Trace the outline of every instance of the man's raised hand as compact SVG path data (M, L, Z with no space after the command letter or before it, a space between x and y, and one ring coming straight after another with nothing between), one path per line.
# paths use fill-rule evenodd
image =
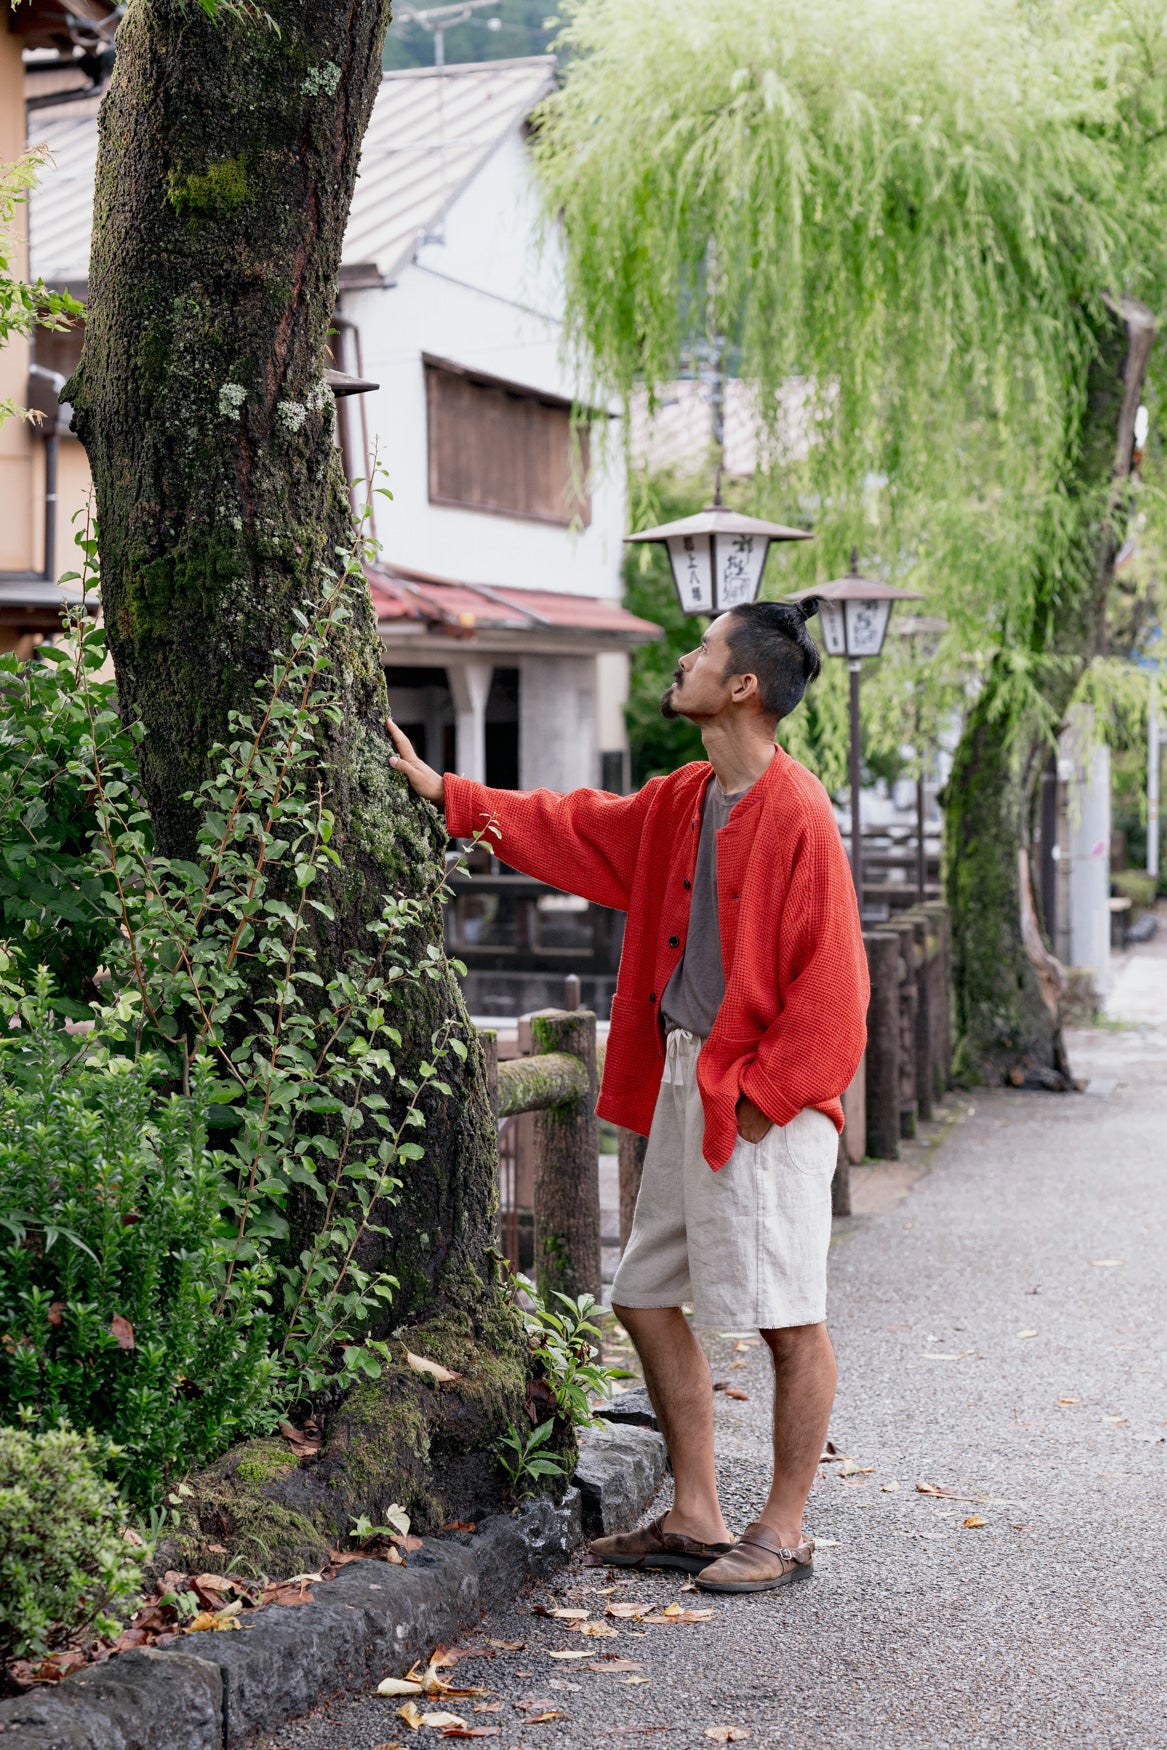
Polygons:
M421 760L409 739L391 717L386 719L386 726L398 752L390 758L389 763L393 768L402 772L416 792L427 800L440 807L444 804L444 783L442 775Z

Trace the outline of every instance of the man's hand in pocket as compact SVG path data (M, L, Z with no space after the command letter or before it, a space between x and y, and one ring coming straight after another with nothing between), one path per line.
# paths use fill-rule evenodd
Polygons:
M738 1100L736 1110L738 1134L749 1143L755 1144L761 1141L772 1127L772 1120L745 1096L741 1095Z

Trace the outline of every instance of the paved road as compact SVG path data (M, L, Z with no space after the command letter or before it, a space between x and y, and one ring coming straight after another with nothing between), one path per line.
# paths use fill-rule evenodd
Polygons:
M951 1099L947 1132L900 1170L860 1169L859 1215L837 1236L830 1315L841 1366L832 1440L861 1467L824 1466L810 1503L809 1522L820 1543L815 1582L770 1595L712 1601L663 1576L626 1581L612 1598L714 1608L711 1621L644 1628L618 1621L619 1638L583 1640L530 1610L539 1601L605 1608L608 1574L577 1561L554 1583L484 1625L484 1634L525 1643L524 1651L459 1663L457 1679L490 1687L502 1711L467 1716L475 1724L502 1724L495 1746L590 1746L614 1739L698 1750L712 1725L743 1727L756 1744L859 1750L1064 1746L1074 1750L1150 1750L1167 1745L1167 1423L1164 1268L1167 1239L1167 940L1121 962L1107 1026L1072 1036L1075 1070L1092 1078L1082 1096L995 1092ZM763 1498L767 1469L769 1383L764 1353L711 1336L715 1374L749 1391L748 1403L717 1397L719 1459L727 1517L740 1529ZM437 1744L437 1731L411 1732L388 1701L365 1697L331 1708L270 1740L291 1750L369 1750L395 1740ZM643 1662L638 1683L549 1658L550 1650L581 1648ZM534 1724L515 1702L542 1697L567 1717Z

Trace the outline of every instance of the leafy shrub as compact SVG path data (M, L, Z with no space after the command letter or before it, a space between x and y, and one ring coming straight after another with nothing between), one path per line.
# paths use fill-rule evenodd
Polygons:
M590 1293L573 1298L556 1291L553 1297L558 1309L543 1299L531 1279L519 1274L515 1279L522 1292L522 1314L536 1371L550 1391L558 1422L573 1427L594 1425L596 1418L590 1399L608 1397L611 1382L633 1376L628 1369L608 1367L600 1358L601 1328L595 1319L600 1310Z
M1132 900L1131 921L1138 917L1143 911L1154 906L1157 895L1157 882L1154 876L1135 869L1127 869L1112 872L1111 882L1116 894Z
M18 1029L0 1040L0 1222L11 1240L0 1254L0 1335L12 1359L0 1383L0 1416L23 1408L42 1425L63 1412L77 1425L113 1434L122 1449L116 1472L134 1502L156 1505L165 1485L302 1398L381 1371L384 1347L368 1338L397 1284L368 1260L404 1173L422 1158L423 1101L431 1090L450 1097L438 1067L444 1054L467 1055L454 1015L427 1038L428 1053L412 1077L397 1066L417 987L446 976L441 949L415 947L441 884L419 899L388 899L370 926L368 950L331 959L328 887L339 863L320 779L320 746L337 710L319 684L363 573L355 560L333 578L257 690L254 710L235 712L209 778L188 800L200 822L193 861L157 856L138 783L134 736L123 734L98 674L105 655L101 630L74 616L75 659L53 671L69 678L90 737L58 747L93 819L86 878L111 924L100 938L105 973L84 1042L57 1032L49 977L8 981L5 1001ZM18 697L25 717L35 710L41 681ZM13 804L0 831L26 830ZM56 784L51 748L41 769L44 786ZM26 968L38 937L16 944ZM69 918L60 932L63 953L76 936ZM21 745L42 746L26 722Z
M0 1143L0 1338L6 1353L0 1376L0 1420L28 1419L45 1429L62 1418L117 1441L113 1470L129 1499L146 1507L170 1478L216 1455L233 1437L271 1426L279 1380L268 1352L271 1319L265 1307L271 1267L259 1258L227 1275L235 1256L232 1230L224 1221L223 1159L207 1147L206 1069L197 1065L190 1097L160 1092L157 1059L120 1057L61 1033L53 1013L47 974L42 971L31 994L9 984L0 1001Z
M62 1426L38 1432L12 1427L0 1427L0 1657L33 1656L78 1628L93 1627L102 1632L117 1630L111 1614L134 1599L141 1590L140 1555L124 1538L124 1510L113 1487L100 1476L101 1445L95 1438Z
M45 644L28 663L9 653L0 657L0 939L7 940L20 966L28 972L43 963L53 972L58 1006L78 1019L89 1015L86 1005L97 995L93 980L119 928L104 898L109 875L94 864L90 845L95 826L94 761L133 762L133 739L123 727L114 707L113 684L98 675L105 661L104 637L94 630L56 646Z

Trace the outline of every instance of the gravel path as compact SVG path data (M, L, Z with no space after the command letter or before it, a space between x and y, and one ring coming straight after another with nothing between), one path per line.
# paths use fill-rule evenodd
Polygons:
M1075 1070L1092 1078L1083 1096L995 1092L950 1098L947 1128L898 1169L858 1169L857 1216L841 1226L833 1258L831 1322L841 1368L831 1439L859 1466L823 1466L807 1517L819 1544L815 1581L768 1595L718 1600L682 1590L679 1577L633 1578L575 1562L556 1581L483 1624L481 1634L524 1647L460 1661L452 1681L485 1686L501 1711L473 1714L473 1701L448 1704L474 1725L500 1724L499 1750L657 1741L673 1750L709 1744L706 1727L742 1727L754 1743L859 1750L1058 1746L1142 1750L1167 1746L1167 1393L1164 1388L1167 1137L1167 942L1161 940L1121 961L1108 1026L1071 1037ZM768 1473L769 1364L764 1351L710 1335L714 1374L749 1392L747 1403L716 1397L720 1471L727 1519L740 1530L763 1499ZM408 1728L391 1701L367 1697L335 1705L267 1741L290 1750L366 1750L403 1740L423 1750L439 1733ZM588 1607L597 1621L611 1598L713 1610L709 1621L643 1627L617 1620L618 1637L588 1639L531 1610L536 1603ZM608 1673L549 1653L579 1650L636 1661L641 1670Z

